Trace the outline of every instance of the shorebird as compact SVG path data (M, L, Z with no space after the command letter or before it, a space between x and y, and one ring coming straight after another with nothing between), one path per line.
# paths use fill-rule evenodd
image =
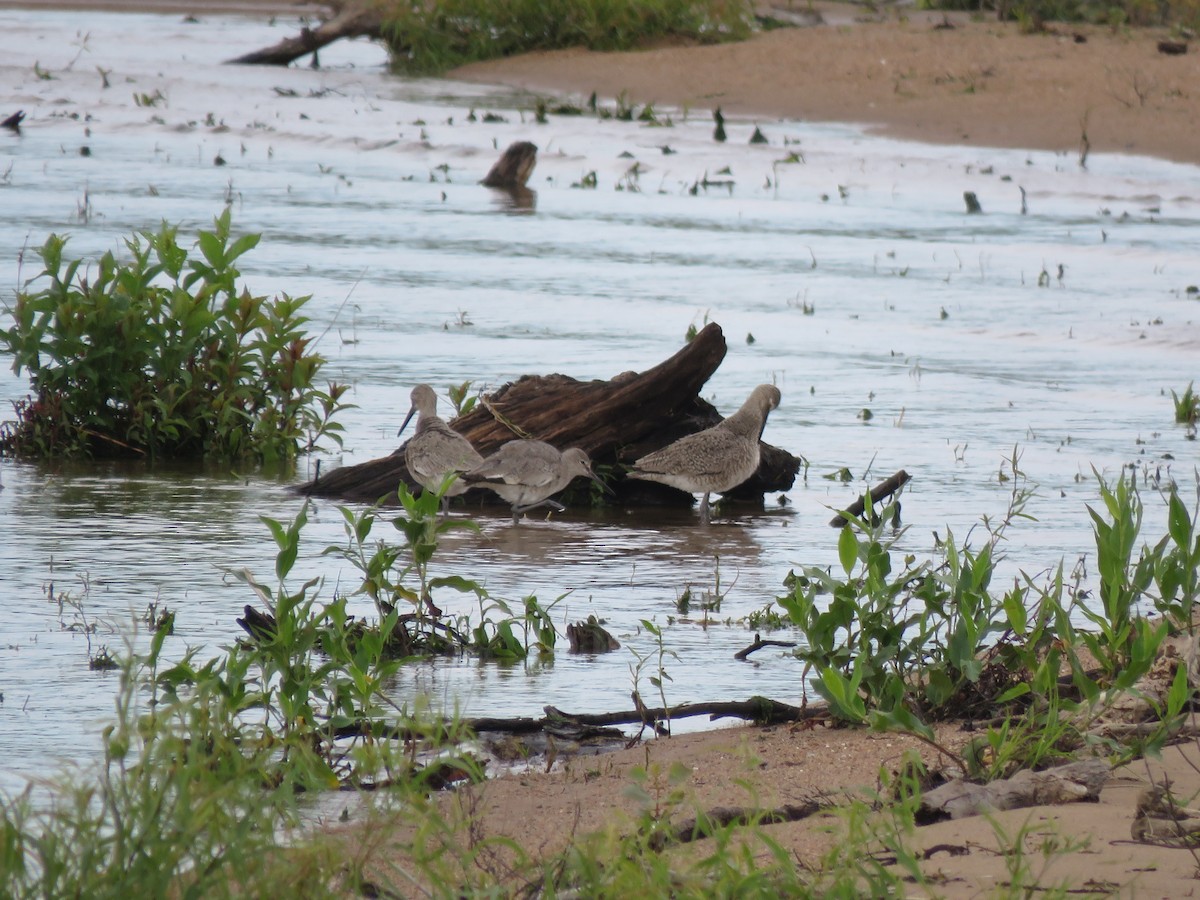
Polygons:
M514 440L506 443L475 467L463 474L462 479L468 484L488 487L511 504L514 524L519 522L520 514L540 506L547 506L561 512L566 508L549 498L563 489L577 476L589 477L607 491L603 483L592 471L590 459L584 451L574 448L561 452L546 442L534 440Z
M741 484L754 474L760 463L760 441L769 412L777 407L781 399L781 393L774 385L758 385L738 411L711 428L686 436L663 448L639 459L627 475L631 478L661 483L692 493L703 493L700 509L701 519L706 525L709 520L709 496L712 492L723 493Z
M418 416L416 432L405 447L405 461L410 474L425 490L433 492L439 491L448 475L461 473L478 465L484 460L466 438L451 429L436 413L436 395L428 384L418 384L411 392L411 408L397 434L401 435L414 415ZM450 483L442 497L443 514L448 510L448 497L464 494L470 486L460 478Z

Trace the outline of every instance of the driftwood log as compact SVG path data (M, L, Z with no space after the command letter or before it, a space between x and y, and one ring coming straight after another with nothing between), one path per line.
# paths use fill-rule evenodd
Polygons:
M595 615L589 616L588 620L567 625L566 632L569 645L569 652L580 654L597 654L611 652L621 648L621 644L600 623Z
M609 380L580 381L563 375L525 376L482 399L471 412L452 421L452 427L468 439L485 457L509 440L532 437L561 448L580 447L602 472L612 466L625 465L685 435L713 426L722 418L713 406L700 398L698 393L723 360L727 349L721 328L711 322L675 355L643 373L626 372ZM404 444L388 456L324 473L298 489L303 495L395 504L397 487L403 483L412 491L417 488L404 463ZM791 489L801 461L789 452L764 443L758 473L725 497L760 501L764 493ZM695 498L676 489L654 483L608 478L618 502L690 505ZM467 501L499 502L490 491L474 490L465 495Z
M494 164L481 183L486 187L513 190L524 189L536 164L538 147L530 141L519 141L510 144L499 160Z
M760 725L813 721L828 718L828 709L823 706L795 706L760 696L754 696L742 701L717 701L682 704L671 707L652 707L605 713L569 713L548 705L543 718L523 717L482 717L461 719L459 723L473 732L528 734L564 728L588 728L641 724L647 721L662 721L704 716L714 721L723 718L739 718ZM403 725L395 726L376 719L364 719L339 726L331 732L334 738L348 738L366 734L379 738L410 739L416 734Z
M756 633L752 644L734 654L734 659L741 661L747 660L751 654L765 647L771 646L785 648L793 648L797 646L796 642L784 641L768 639L762 639L760 634Z
M298 59L342 38L365 37L375 40L384 40L382 7L368 3L351 3L344 6L340 4L330 4L334 14L313 28L303 27L299 35L285 39L272 46L248 53L228 61L233 64L286 66Z
M953 781L925 793L922 798L918 821L923 824L944 819L956 819L996 811L1042 805L1053 805L1074 802L1096 802L1112 766L1101 758L1092 758L1041 771L1022 770L1011 777L981 785L959 780Z
M514 210L533 210L536 205L536 192L526 186L537 162L537 146L530 141L518 141L510 145L480 183L484 186L502 192L506 197L506 205Z
M891 496L911 480L911 476L904 470L900 470L893 475L870 489L869 493L873 509L881 501ZM848 506L845 511L855 517L861 517L866 509L866 496L860 496L856 501ZM839 512L829 523L831 527L840 528L849 524L850 519Z
M799 803L787 804L772 808L744 807L713 807L696 816L687 818L678 823L652 832L649 837L649 843L652 849L659 851L670 845L688 843L709 837L722 829L732 825L757 826L802 821L834 807L833 802L821 799L809 799Z

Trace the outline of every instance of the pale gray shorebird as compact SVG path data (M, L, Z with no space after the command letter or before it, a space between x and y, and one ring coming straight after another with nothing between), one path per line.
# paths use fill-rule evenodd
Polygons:
M426 491L435 492L440 489L447 476L453 473L460 474L479 465L484 460L466 438L454 431L436 413L436 395L428 384L418 384L411 392L411 408L398 432L399 437L415 414L418 416L416 432L405 447L405 461L410 474ZM458 478L447 487L442 499L443 514L448 510L448 497L464 494L469 486L462 478Z
M576 476L588 477L607 490L592 470L590 459L583 450L572 448L561 452L548 443L536 440L514 440L506 443L474 468L463 474L462 480L470 485L487 487L511 504L514 524L523 512L545 505L561 512L566 508L549 498L565 488Z
M765 384L757 386L739 410L713 427L681 438L673 443L638 460L627 474L629 478L658 482L692 493L703 493L700 509L702 523L709 523L709 493L723 493L743 483L755 473L760 463L760 441L769 412L779 405L782 393L775 386Z

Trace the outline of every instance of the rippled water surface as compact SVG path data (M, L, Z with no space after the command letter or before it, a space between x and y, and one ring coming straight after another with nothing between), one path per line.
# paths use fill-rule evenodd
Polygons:
M29 114L21 136L0 131L0 301L37 272L32 249L51 232L68 233L76 256L120 249L123 235L168 220L191 233L232 203L235 228L264 234L242 268L253 291L314 295L308 309L332 378L353 385L344 452L322 465L350 464L390 453L414 382L494 388L527 372L598 378L650 367L678 350L689 324L721 323L730 352L704 393L725 413L736 408L756 383L776 381L784 395L764 437L807 459L806 477L759 512L741 509L703 530L693 515L642 510L578 511L512 528L506 516L483 514L481 535L456 534L437 554L434 573L476 576L499 598L554 600L559 627L593 613L606 618L625 648L596 660L567 656L525 669L463 661L410 668L395 691L473 714L537 715L547 702L569 711L628 709L635 655L653 650L638 621L665 624L669 701L802 697L798 663L777 651L733 661L753 636L739 620L777 595L790 568L837 561L830 511L901 467L914 476L905 498L906 550L933 553L933 531L964 536L984 516L1002 516L1013 483L1000 480L1015 449L1038 494L1008 541L1004 577L1074 561L1092 548L1086 505L1098 496L1092 468L1112 478L1126 465L1194 490L1197 448L1174 423L1170 395L1199 374L1200 305L1187 288L1199 282L1200 169L1141 158L1093 155L1081 171L1073 154L929 147L866 136L854 127L760 121L770 145L749 146L752 121L729 122L727 144L712 143L707 110L659 111L663 126L572 116L535 124L532 98L486 87L391 77L377 48L359 42L322 52L323 70L223 67L221 60L288 35L296 24L104 14L0 11L0 117L21 108ZM272 574L273 545L257 516L291 519L301 504L288 488L310 476L308 460L294 476L113 466L39 466L3 461L0 470L0 787L12 788L61 759L91 759L110 710L115 677L88 671L86 640L47 598L48 585L82 596L98 642L119 647L134 617L155 600L177 611L175 646L222 645L238 636L234 619L252 596L226 569ZM539 144L535 208L521 211L476 183L512 140ZM319 551L343 536L336 503L315 503L294 579L323 574L327 593L354 573ZM717 625L668 621L682 592L717 588L726 594ZM27 388L5 365L0 381L4 409ZM1146 490L1148 537L1161 533L1160 501ZM985 214L966 216L962 192L976 192ZM846 486L823 477L844 466L857 481ZM595 172L595 190L574 187Z

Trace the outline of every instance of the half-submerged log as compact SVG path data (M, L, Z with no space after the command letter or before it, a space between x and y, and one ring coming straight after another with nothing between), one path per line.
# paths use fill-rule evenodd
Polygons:
M608 380L579 381L564 375L526 376L481 399L473 411L452 421L451 425L486 456L508 440L536 437L560 449L578 447L587 453L596 467L626 464L687 434L707 428L722 420L716 409L698 396L701 389L722 362L728 348L718 324L712 322L671 358L642 373L627 372ZM396 503L396 488L403 483L412 491L417 486L405 468L403 445L387 457L337 469L299 488L306 495L372 502ZM759 472L729 496L760 499L764 493L791 489L801 461L784 450L764 444ZM622 481L611 485L619 499L633 502L654 500L682 505L694 502L692 496L662 485Z
M567 625L566 634L568 639L570 652L578 654L597 654L610 652L620 649L621 645L600 623L596 616L592 615L587 620Z
M574 713L563 711L549 705L543 707L544 717L485 717L460 719L457 723L475 734L484 733L532 734L543 731L558 734L569 734L579 728L602 728L617 725L635 725L649 721L663 721L705 716L714 721L724 718L739 718L762 726L796 722L811 722L828 719L828 709L824 706L795 706L757 695L741 701L713 701L681 704L673 707L652 707L604 713ZM415 734L409 726L387 722L381 719L361 719L347 722L333 728L331 733L334 738L344 738L362 735L403 740L411 739Z
M883 500L890 497L911 480L911 476L904 470L899 470L895 474L876 485L868 493L873 508ZM844 511L854 517L861 517L867 508L866 496L862 495ZM840 528L849 524L850 519L841 513L837 513L829 523L831 527Z
M492 167L481 183L486 187L497 188L511 191L524 189L536 164L538 147L530 141L519 141L510 144L501 157Z
M248 53L227 62L233 64L286 66L298 59L342 38L365 37L375 40L384 39L382 8L376 5L352 3L343 7L339 5L334 7L334 15L313 28L304 27L297 36L285 39L272 46Z

